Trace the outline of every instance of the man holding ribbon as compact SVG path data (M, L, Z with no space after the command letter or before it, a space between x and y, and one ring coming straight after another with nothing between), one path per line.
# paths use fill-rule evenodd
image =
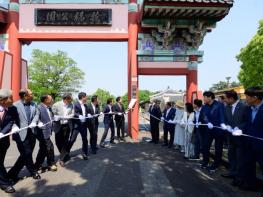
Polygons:
M52 106L52 111L54 115L54 118L53 129L55 133L55 137L56 145L60 153L60 164L63 168L65 166L65 162L70 159L69 156L68 144L70 135L73 129L73 126L72 119L74 115L74 107L72 103L73 98L71 93L64 93L63 97L62 95L62 100L56 103Z
M54 148L54 146L50 138L52 134L52 126L53 114L50 108L53 102L53 99L51 95L47 94L41 96L40 101L42 102L38 105L39 115L38 124L35 130L36 130L36 136L39 141L39 147L40 147L37 155L35 165L37 170L38 169L43 169L43 163L46 157L47 157L47 159L48 169L52 171L57 171L57 167L55 163Z
M10 140L9 136L4 136L7 134L12 130L12 132L16 132L19 128L15 125L19 125L19 121L18 114L16 107L12 106L13 102L12 91L7 89L0 89L0 188L7 193L13 193L16 191L15 190L12 186L11 182L9 180L4 164L6 153L10 145Z
M227 127L223 124L224 122L224 105L215 100L215 96L213 92L209 91L203 92L205 106L204 104L203 108L202 113L204 113L204 119L202 123L207 124L207 128L204 135L205 145L203 155L203 160L201 166L201 168L205 168L210 172L215 172L218 168L221 162L222 158L223 144L224 136L224 132L223 130L218 128L218 127L222 127L226 128ZM213 140L215 140L215 157L214 162L210 165L208 166L209 163L210 149Z
M8 174L9 178L16 182L18 181L18 175L25 165L28 170L33 178L34 179L41 179L40 175L38 174L33 161L32 155L36 140L36 138L33 132L37 122L39 118L39 113L37 109L37 105L33 101L33 94L31 90L27 89L23 89L19 91L20 100L14 103L14 106L16 106L19 116L20 128L26 128L13 135L13 139L16 141L18 150L19 150L20 154L19 158L18 158L13 167L9 170Z
M122 103L122 99L120 96L116 98L116 104L113 105L113 110L115 113L115 120L117 131L117 139L123 141L125 141L124 137L125 133L124 131L125 129L125 116L124 118L125 111L124 107Z

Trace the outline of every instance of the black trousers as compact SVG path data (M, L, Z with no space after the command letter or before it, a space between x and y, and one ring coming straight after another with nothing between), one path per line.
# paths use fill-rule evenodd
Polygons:
M87 127L85 123L81 123L79 124L74 126L76 126L73 131L70 137L69 143L68 146L68 150L70 151L77 138L78 134L80 133L82 140L82 153L86 155L88 154L88 146L87 131Z
M38 139L39 141L39 150L36 159L35 165L37 169L42 166L42 165L44 161L46 157L47 159L47 165L50 166L54 165L55 164L54 147L54 146L50 138L46 139L42 138L43 139Z
M14 165L9 171L8 174L9 178L15 179L17 178L19 173L23 168L25 165L31 175L34 175L36 173L36 169L34 164L33 161L32 156L33 150L35 146L36 140L35 136L33 134L31 129L29 129L28 128L27 135L24 141L20 141L22 140L19 138L16 140L18 151L19 149L20 155Z
M70 132L70 128L68 124L64 124L66 125L62 125L59 131L55 135L55 139L56 145L60 153L60 159L61 161L65 161L66 159L66 157L69 153L68 145L69 143Z
M194 140L195 138L194 145L194 153L195 157L199 158L201 153L203 154L203 150L205 145L204 142L204 131L200 128L195 128L194 131Z
M229 171L231 175L237 176L241 171L242 166L243 162L242 158L243 160L244 149L244 145L242 137L237 137L230 135L228 137L228 153L229 167Z
M5 138L0 139L0 186L7 186L11 185L8 179L8 177L6 169L4 165L4 161L5 159L6 153L10 145L9 137L5 137Z
M243 170L245 171L244 176L244 183L249 186L256 186L256 163L258 163L261 169L261 172L263 172L263 149L261 148L257 148L253 147L253 143L252 140L248 139L246 139L247 141L245 147L244 161Z
M117 131L117 137L120 138L120 137L124 138L125 126L125 120L123 119L119 119L121 120L115 120Z
M158 143L159 141L159 122L155 121L153 121L150 123L151 129L152 140L154 143Z
M217 168L220 164L222 159L223 145L224 137L223 133L215 129L209 130L211 129L207 129L204 135L205 145L203 153L203 162L204 164L208 164L209 163L210 151L211 145L213 141L214 139L215 141L215 155L214 164Z
M88 128L90 135L90 144L91 150L96 150L97 140L97 131L95 134L95 126L93 122L88 122Z
M94 127L94 143L95 147L97 147L98 133L98 126L100 126L95 124Z
M113 142L114 141L115 133L114 123L113 120L110 122L104 123L104 132L102 137L101 140L100 144L103 144L104 143L108 133L109 128L111 131L110 143L111 142Z
M169 127L165 126L163 127L164 133L164 144L169 144L170 147L171 145L172 147L174 140L175 127L167 126ZM168 142L168 132L170 135L169 143Z

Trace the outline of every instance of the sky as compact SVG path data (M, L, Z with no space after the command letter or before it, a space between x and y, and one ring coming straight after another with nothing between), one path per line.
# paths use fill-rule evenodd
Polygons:
M235 3L228 16L218 23L216 28L212 30L212 32L207 34L200 49L204 51L204 61L199 65L198 72L198 80L199 90L203 91L208 89L215 83L226 80L225 77L231 77L231 81L237 81L237 76L240 69L240 63L235 58L241 48L245 47L256 33L259 24L259 20L263 18L263 0L236 0ZM60 50L66 51L70 57L76 61L79 68L85 72L85 82L81 90L91 94L95 92L97 88L106 89L116 96L123 95L127 92L127 42L32 42L32 44L23 46L23 58L30 60L32 50L36 48L53 52ZM186 81L184 76L139 76L139 89L147 89L151 91L165 90L168 86L173 89L180 90L184 90Z

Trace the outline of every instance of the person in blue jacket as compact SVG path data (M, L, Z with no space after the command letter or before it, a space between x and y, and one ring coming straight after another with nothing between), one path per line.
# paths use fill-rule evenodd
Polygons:
M224 129L226 129L226 125L224 123L224 105L221 103L215 100L215 96L213 92L209 91L207 91L203 93L204 98L204 102L205 104L202 109L201 114L204 117L201 123L205 124L209 124L208 125L204 132L204 141L203 160L201 166L201 168L206 169L210 172L215 172L218 168L221 162L222 158L223 145L224 135L224 130L217 128L213 127L215 126L220 127L224 127ZM210 166L209 164L210 148L213 141L214 139L215 141L215 156L214 161Z
M243 133L252 136L263 139L263 88L259 87L252 87L245 90L246 99L247 103L250 107L248 109L248 115L246 128L244 129ZM256 190L256 163L258 162L262 172L263 170L263 141L261 140L251 138L247 137L246 139L245 156L245 162L244 166L245 173L244 182L239 185L240 189L245 190ZM263 195L263 189L262 192Z

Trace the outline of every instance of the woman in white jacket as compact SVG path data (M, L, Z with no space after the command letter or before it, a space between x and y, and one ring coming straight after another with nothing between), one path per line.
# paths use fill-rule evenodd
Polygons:
M180 121L182 120L184 112L184 105L183 101L179 100L176 103L176 113L175 117L173 121L170 121L175 124L176 124L175 128L174 145L178 147L179 145L181 149L181 152L184 152L185 140L185 132L184 127L180 125Z
M192 138L193 136L194 124L193 124L195 116L194 113L193 105L190 103L186 103L185 106L185 111L182 119L180 124L183 126L184 126L185 132L185 153L184 158L187 159L194 156L194 146Z

